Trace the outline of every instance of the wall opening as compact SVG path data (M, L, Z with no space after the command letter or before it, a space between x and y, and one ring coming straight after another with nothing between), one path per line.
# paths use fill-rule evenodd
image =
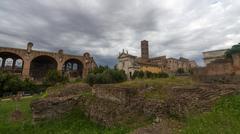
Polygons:
M64 74L72 78L74 78L78 77L82 78L83 69L83 65L81 61L76 59L70 59L66 61L63 66L63 70Z
M35 80L42 80L50 70L57 70L57 61L53 58L49 56L40 56L35 58L31 61L30 68L30 77L31 77Z
M2 71L6 71L11 73L20 74L22 73L23 69L23 63L24 65L23 59L19 56L13 53L7 52L0 52L0 70Z

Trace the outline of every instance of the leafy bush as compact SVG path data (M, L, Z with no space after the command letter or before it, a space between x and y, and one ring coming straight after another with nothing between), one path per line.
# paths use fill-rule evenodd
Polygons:
M144 72L142 70L140 71L135 71L133 74L132 79L141 78L145 77L144 76Z
M169 77L168 73L162 72L161 71L158 75L158 78L168 78Z
M70 81L67 79L69 78L65 76L58 71L56 70L52 70L48 71L48 72L43 82L44 85L51 85L49 86L57 84L58 83L64 83Z
M31 92L37 89L38 88L36 84L35 84L31 81L29 79L25 79L23 82L23 89L26 91L31 91Z
M169 76L167 73L163 72L157 73L153 73L149 71L144 72L142 71L135 71L132 77L132 79L140 78L141 79L145 77L148 78L168 78Z
M101 66L100 64L100 66L94 69L89 73L91 73L95 74L102 73L106 70L110 69L109 68L108 66Z
M88 74L88 75L85 80L88 84L92 86L92 85L97 84L106 84L122 82L128 79L127 78L127 77L124 71L121 70L121 71L115 69L111 69L107 67L103 67L101 65L99 70L99 68L96 68L96 70L94 70Z
M186 121L186 127L180 132L183 134L236 134L240 132L240 105L239 107L240 101L240 95L233 95L235 96L230 96L224 97L218 101L211 111L195 116L189 116Z
M34 92L36 89L37 88L35 84L28 79L23 80L18 77L20 76L15 75L5 72L0 72L0 97L3 96L4 93L11 93L15 94L19 91L30 91Z
M185 72L183 68L178 68L177 70L177 74L184 74Z
M240 53L240 42L239 44L232 46L232 48L227 50L225 53L225 57L228 58L232 58L232 55L238 53Z

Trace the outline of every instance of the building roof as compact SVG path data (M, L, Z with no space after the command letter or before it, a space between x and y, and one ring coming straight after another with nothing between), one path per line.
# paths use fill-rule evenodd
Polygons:
M123 52L120 54L119 54L118 58L125 57L129 57L136 58L138 57L133 55Z
M218 52L221 51L227 51L229 49L221 49L217 50L213 50L202 52L205 53Z

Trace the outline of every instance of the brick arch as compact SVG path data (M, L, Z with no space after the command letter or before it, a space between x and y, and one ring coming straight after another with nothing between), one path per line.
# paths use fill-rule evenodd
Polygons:
M35 56L35 57L31 59L30 64L30 77L31 77L36 80L42 79L46 75L49 70L57 70L58 65L58 61L53 57L46 55L38 55L40 56Z
M0 69L3 70L16 73L21 74L22 74L23 70L24 60L24 58L17 54L11 51L0 51L0 56L2 61L1 62ZM20 67L18 66L17 68L16 63L19 60L23 61L22 62ZM5 64L9 61L11 61L12 62L10 66L8 66Z
M11 49L6 49L8 48L4 49L0 49L0 53L8 53L13 54L18 56L19 58L24 59L25 56L23 55L25 54L20 51L18 51Z
M65 60L64 61L62 65L62 68L63 72L71 77L82 77L84 69L84 65L85 66L81 59L75 58L73 57L72 59L71 57Z
M59 61L58 56L58 55L51 54L45 53L35 53L31 55L29 60L31 61L36 58L42 56L46 56L51 58L57 61L58 62L59 62L58 59Z
M90 55L89 53L85 53L84 55L75 55L65 54L61 49L57 52L38 51L32 49L33 45L33 43L28 43L26 49L12 48L4 47L0 47L0 53L3 52L7 52L15 54L22 58L23 64L22 74L21 74L23 78L29 78L30 76L30 65L32 61L33 60L37 57L42 56L48 56L54 59L57 63L57 69L58 71L62 71L63 66L66 61L70 59L76 59L80 61L82 63L83 67L83 77L85 77L90 69L91 69L97 66L94 60Z

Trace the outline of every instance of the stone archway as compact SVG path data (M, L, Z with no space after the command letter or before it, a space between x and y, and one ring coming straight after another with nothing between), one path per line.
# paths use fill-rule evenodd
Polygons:
M48 72L48 71L53 70L57 70L58 63L57 62L55 59L49 56L48 56L42 55L44 56L39 56L33 59L30 64L30 77L31 77L35 80L40 80L44 78Z
M9 52L0 52L0 70L1 70L9 72L18 74L22 74L24 61L23 61L22 57L19 56L19 55Z
M83 72L83 64L80 60L76 59L70 59L66 61L65 62L63 66L63 70L64 74L68 75L68 76L73 78L80 77L82 78Z

